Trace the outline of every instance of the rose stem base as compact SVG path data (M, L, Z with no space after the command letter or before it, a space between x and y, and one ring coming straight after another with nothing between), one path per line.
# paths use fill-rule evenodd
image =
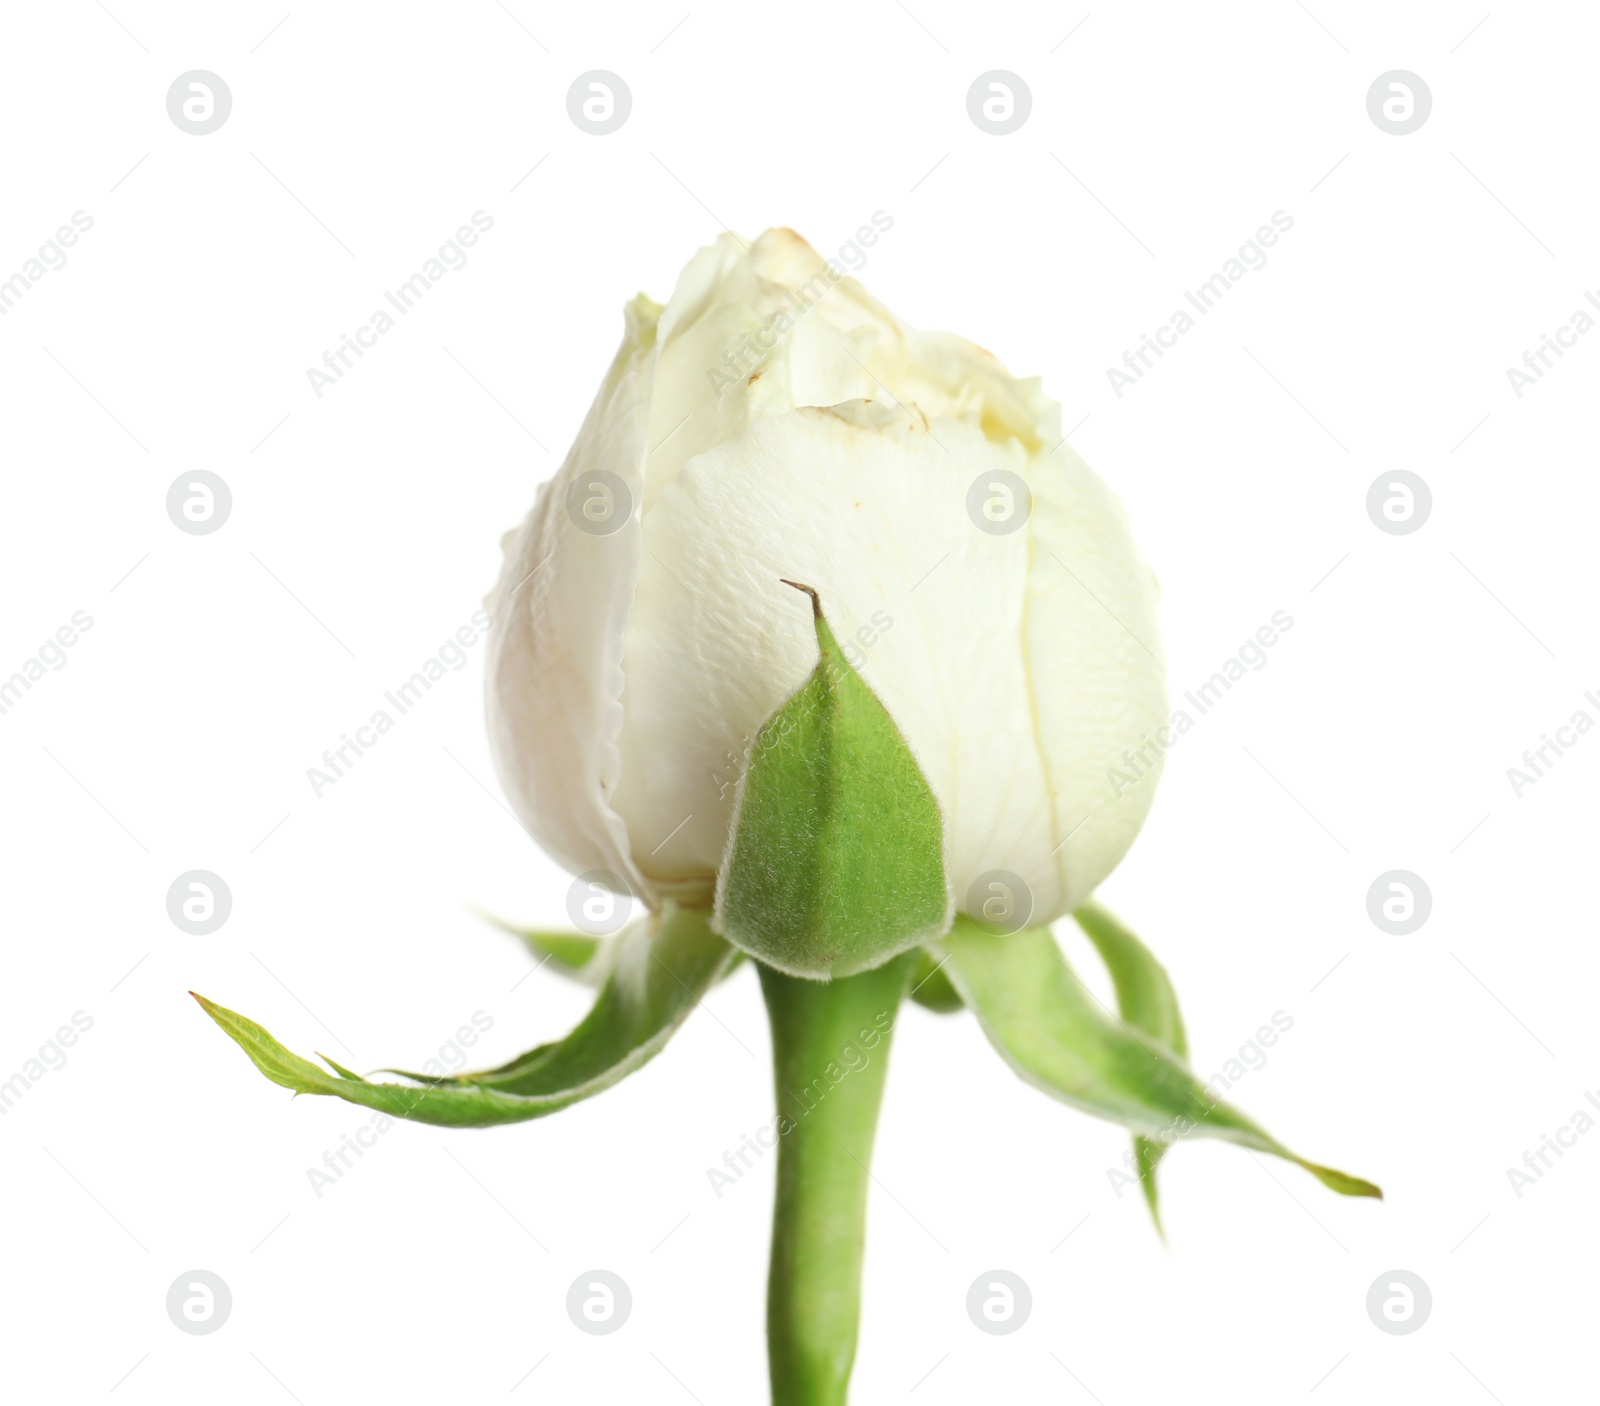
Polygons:
M758 962L772 1033L780 1137L767 1315L770 1376L773 1406L844 1406L856 1348L870 1159L887 1069L892 1027L913 963L909 953L873 971L828 982L792 978Z

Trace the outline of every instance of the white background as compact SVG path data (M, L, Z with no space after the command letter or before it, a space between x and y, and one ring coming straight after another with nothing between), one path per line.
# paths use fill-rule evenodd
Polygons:
M903 1015L879 1141L855 1401L1192 1402L1550 1401L1591 1377L1598 1130L1516 1197L1505 1173L1598 1087L1591 734L1518 800L1504 772L1600 686L1592 620L1595 335L1518 399L1505 372L1597 288L1595 16L1578 5L1508 7L1333 3L1006 9L929 0L810 6L576 6L332 6L309 10L113 1L9 10L2 279L82 209L95 225L0 321L7 507L0 525L0 675L16 669L78 609L95 624L0 723L7 944L0 998L0 1080L81 1009L93 1029L0 1119L7 1396L82 1402L545 1400L751 1402L764 1398L763 1294L771 1164L716 1199L705 1170L771 1114L764 1021L753 972L741 970L644 1073L555 1118L480 1134L398 1126L319 1199L306 1171L371 1115L267 1084L183 993L191 987L259 1019L290 1046L364 1068L426 1060L479 1010L494 1021L474 1060L502 1059L568 1028L587 1001L472 912L561 924L567 881L508 817L493 782L480 715L482 648L319 800L304 772L471 616L498 571L498 545L573 437L639 287L665 298L682 263L720 230L789 224L829 251L880 208L894 218L863 280L910 323L967 334L1059 397L1074 445L1119 490L1160 580L1173 694L1198 685L1279 609L1295 627L1173 753L1147 832L1102 892L1171 966L1205 1075L1280 1009L1295 1026L1232 1094L1295 1149L1381 1182L1385 1203L1338 1199L1295 1168L1214 1144L1181 1146L1163 1168L1170 1246L1107 1180L1125 1137L1020 1085L964 1016ZM495 220L470 257L321 400L304 373L479 208ZM1295 221L1269 259L1120 400L1104 373L1279 209ZM634 1316L614 1337L582 1336L563 1311L568 1284L598 1266L631 1284ZM973 1277L1000 1266L1030 1283L1033 1318L1011 1337L979 1334L963 1308ZM223 875L235 908L218 934L191 938L167 920L167 886L193 867ZM1421 932L1391 938L1367 920L1367 886L1393 867L1423 875L1435 905ZM177 532L163 506L174 477L204 467L230 484L232 518L212 537ZM566 117L567 86L592 67L623 75L635 107L616 135L587 136ZM235 1303L221 1332L186 1337L166 1317L167 1286L194 1267L223 1276ZM1414 536L1386 536L1366 516L1367 485L1403 467L1432 486L1433 516ZM1399 1267L1430 1284L1433 1317L1413 1336L1380 1334L1364 1309L1369 1284ZM1035 106L1019 133L994 138L967 118L967 87L992 67L1021 74ZM223 75L235 106L212 136L181 133L164 110L172 79L193 67ZM1373 79L1401 67L1426 79L1435 107L1415 135L1381 133L1364 106Z

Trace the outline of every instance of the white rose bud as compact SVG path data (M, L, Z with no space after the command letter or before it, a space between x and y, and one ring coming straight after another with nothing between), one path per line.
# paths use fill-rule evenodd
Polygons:
M665 310L641 295L627 308L625 338L566 461L512 535L492 607L488 702L492 745L502 783L523 824L571 872L609 871L646 901L710 905L752 739L818 663L811 604L783 579L812 585L847 656L899 726L943 812L946 873L958 908L982 919L986 876L1000 870L1023 880L1034 925L1079 906L1130 848L1153 797L1168 714L1151 576L1138 557L1119 501L1061 439L1058 406L979 347L952 335L911 330L790 230L773 229L747 249L726 234L688 263Z

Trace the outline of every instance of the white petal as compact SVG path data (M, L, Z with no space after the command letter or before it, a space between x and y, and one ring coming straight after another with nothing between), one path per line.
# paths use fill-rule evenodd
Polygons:
M1106 577L1132 562L1136 593L1146 581L1111 495L1082 464L1044 461L972 418L925 423L893 405L856 403L771 417L681 466L645 520L646 553L624 655L626 723L617 810L627 818L641 866L659 882L713 874L723 854L738 768L757 729L816 663L807 601L778 581L798 579L818 588L837 637L860 651L860 670L903 730L944 810L949 874L960 907L974 878L993 868L1018 873L1030 885L1038 919L1054 917L1085 897L1137 828L1132 806L1110 810L1068 837L1093 789L1084 767L1102 784L1107 763L1163 708L1160 664L1122 648L1123 630L1084 591L1064 591L1038 564L1048 549L1082 565L1084 580L1111 593ZM979 475L999 468L1023 475L1050 504L1024 529L1006 537L980 532L967 515L967 490ZM1115 598L1156 648L1149 613L1119 587Z
M489 646L487 710L491 748L502 785L522 823L557 861L576 874L599 869L616 875L649 901L656 895L633 862L627 827L612 806L622 765L618 744L623 725L622 647L643 548L640 518L658 307L642 296L628 306L626 336L572 448L556 477L541 487L535 506L511 541L490 607L494 623ZM581 531L568 512L568 493L598 469L618 475L632 499L631 516L621 528L604 536Z
M1165 670L1156 617L1157 583L1138 555L1121 503L1104 483L1068 446L1036 458L1030 478L1035 504L1027 529L1035 545L1029 580L1029 610L1026 640L1039 733L1045 739L1060 836L1067 837L1064 912L1082 904L1129 850L1150 808L1161 768L1159 731L1168 720ZM1117 787L1108 777L1113 766L1126 775L1142 772L1131 786ZM1142 751L1145 759L1125 762L1122 754Z
M790 229L768 229L748 249L729 233L700 251L685 268L660 323L659 354L651 418L646 512L689 459L741 434L749 424L804 406L826 407L857 399L884 399L919 408L927 418L968 419L996 441L1015 438L1031 451L1059 440L1059 409L1034 380L1016 380L996 357L958 336L912 330Z

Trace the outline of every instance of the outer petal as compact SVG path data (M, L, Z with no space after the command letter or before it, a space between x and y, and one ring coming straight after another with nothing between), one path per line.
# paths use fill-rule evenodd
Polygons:
M641 504L659 307L642 296L629 305L623 342L569 455L553 479L542 486L530 515L510 537L499 583L490 598L491 632L487 673L488 730L499 779L524 826L557 861L574 873L603 869L617 875L654 904L659 896L633 863L627 827L612 805L622 767L618 743L623 725L622 647L642 558ZM632 513L621 528L605 536L582 532L567 511L569 489L598 469L620 476L632 498Z
M1156 617L1157 588L1153 575L1139 558L1122 505L1104 482L1067 445L1035 461L1033 514L1028 525L1035 546L1029 576L1029 611L1025 639L1039 734L1044 739L1060 831L1067 839L1067 900L1062 911L1079 907L1126 854L1149 812L1161 768L1159 745L1149 745L1169 718L1164 665ZM1111 780L1112 768L1136 778L1132 785ZM1143 750L1144 760L1130 765L1123 753Z
M1045 921L1080 903L1134 836L1143 809L1125 805L1073 832L1094 792L1083 769L1103 788L1107 761L1165 715L1160 662L1122 648L1123 630L1052 561L1053 578L1037 565L1049 550L1080 563L1089 583L1109 592L1108 576L1131 570L1135 594L1149 588L1113 499L1081 462L1030 456L1014 438L997 442L972 420L922 422L887 404L856 402L769 418L684 465L646 520L647 552L625 653L627 723L618 807L641 845L641 863L657 882L714 874L723 853L739 766L755 730L805 678L816 659L807 606L779 578L802 580L818 588L838 638L859 650L858 667L902 729L945 812L948 872L960 907L973 880L992 868L1018 872L1034 891L1034 921ZM997 468L1021 474L1052 508L1009 537L980 533L966 514L972 480ZM1155 650L1147 612L1135 618ZM1073 717L1079 706L1095 709L1092 722ZM1060 691L1042 709L1039 690Z

